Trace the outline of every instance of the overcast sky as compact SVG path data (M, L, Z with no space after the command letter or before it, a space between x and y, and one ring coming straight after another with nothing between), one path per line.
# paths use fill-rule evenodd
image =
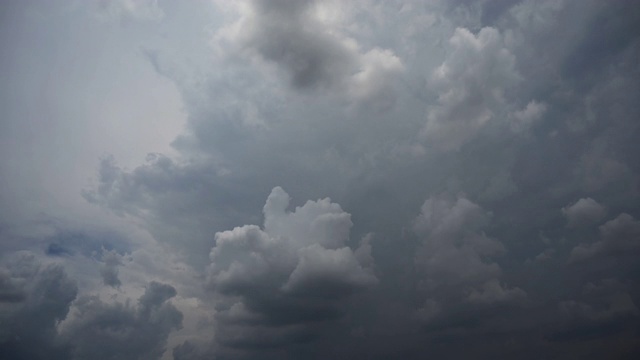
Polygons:
M632 0L420 0L239 0L179 1L157 0L26 1L5 0L0 9L0 359L509 359L638 359L640 351L640 3Z

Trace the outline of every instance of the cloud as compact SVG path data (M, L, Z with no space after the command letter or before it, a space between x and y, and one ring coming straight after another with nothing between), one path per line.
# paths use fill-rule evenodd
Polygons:
M421 131L421 136L427 144L441 150L457 150L472 139L485 127L504 116L503 109L509 104L506 95L507 90L521 79L516 69L515 57L505 45L501 33L495 28L485 27L475 35L465 28L457 28L448 42L451 50L445 61L433 71L430 84L438 93L437 105L427 114L427 121Z
M244 43L265 58L275 62L284 68L286 72L290 74L292 84L299 88L322 86L332 87L347 77L356 64L357 60L357 52L352 48L355 46L328 31L314 14L315 1L301 1L292 6L284 4L280 1L255 1L252 5L252 16L242 25L246 32L240 34Z
M626 2L532 0L466 1L259 1L167 2L126 0L98 4L98 15L114 21L96 21L96 2L71 4L14 2L4 7L1 71L8 78L0 95L0 239L0 318L2 353L17 358L263 358L526 358L613 358L637 354L638 302L637 240L640 113L638 7ZM31 250L33 266L21 256ZM9 332L19 328L19 340Z
M136 307L128 303L105 303L96 296L78 296L79 288L60 264L44 264L33 254L25 252L14 255L0 274L0 305L1 311L0 340L0 351L3 355L18 359L111 359L115 357L127 359L159 359L164 352L168 334L181 327L182 313L166 301L176 295L176 290L171 286L154 282L149 283L145 292L140 298Z
M426 298L424 305L417 310L418 318L424 320L428 329L442 329L451 326L459 326L458 322L481 321L476 319L472 321L479 308L521 303L527 298L527 294L521 288L508 288L499 281L502 271L501 267L490 259L507 251L502 243L485 235L481 230L488 226L491 214L485 211L478 205L461 196L454 199L445 195L431 197L426 200L414 224L414 230L422 242L415 256L415 265L419 278L419 290ZM485 318L491 318L485 313Z
M157 21L163 18L165 14L159 5L157 0L118 0L112 1L98 0L97 2L103 16L120 20L130 18L138 20L153 20Z
M368 100L372 103L383 102L388 103L383 108L393 104L393 84L404 69L400 58L394 54L392 50L375 47L364 51L356 40L344 34L342 26L338 26L328 14L339 14L342 7L347 7L337 2L299 1L294 4L284 4L279 0L258 0L242 2L237 5L240 17L237 21L218 32L215 38L222 44L231 44L232 50L243 52L275 64L287 74L293 87L297 89L314 89L337 90L346 94L355 100Z
M628 336L624 333L638 324L640 319L640 313L628 291L627 286L614 279L606 279L593 283L588 283L582 288L581 301L571 300L563 301L558 304L559 315L562 322L560 329L548 336L553 341L567 341L588 340L596 338L606 339L618 334L622 339Z
M418 251L415 259L417 267L429 275L429 280L437 285L453 285L461 283L487 280L500 274L500 268L496 263L483 261L486 258L504 253L505 249L502 243L485 235L481 230L489 221L489 214L476 204L463 197L459 197L455 200L442 196L428 198L423 205L420 214L415 221L414 230L423 240L421 247Z
M530 101L525 108L513 114L513 120L511 123L511 130L517 133L526 131L536 122L542 117L547 110L547 106L543 103L536 102L535 100Z
M164 352L167 339L170 332L181 327L183 315L171 304L166 301L176 296L176 290L171 286L151 281L143 295L139 298L137 306L132 306L128 303L120 303L108 304L95 297L82 297L75 302L73 311L68 319L62 324L61 337L71 344L71 359L84 359L88 358L103 359L112 359L116 357L124 359L159 359Z
M599 227L600 236L600 240L590 244L580 244L572 249L569 258L570 263L588 260L595 257L608 256L619 256L627 254L633 254L640 250L640 221L638 221L628 214L623 213L614 219L607 222Z
M66 273L61 266L53 264L47 265L41 264L29 253L16 254L13 260L0 276L0 282L2 297L0 301L0 306L3 310L0 315L0 352L9 358L24 359L63 359L68 357L68 347L58 341L57 336L57 324L66 317L72 302L76 297L78 289L75 283L67 277Z
M521 289L516 287L511 289L506 288L501 285L498 280L494 279L483 284L479 290L473 290L469 295L468 300L473 303L486 304L491 304L515 302L524 300L527 296L525 292Z
M219 331L218 342L226 346L242 348L283 346L287 344L310 340L317 336L317 331L328 322L337 320L344 316L344 306L350 295L375 286L378 281L374 274L370 255L371 247L365 240L355 252L347 245L352 224L349 214L327 198L316 201L309 201L291 212L287 211L290 199L287 192L276 186L269 196L264 207L264 229L254 225L247 225L215 234L216 245L211 251L208 283L212 290L223 297L224 308L220 308L217 315Z
M571 228L586 226L597 222L603 218L606 214L606 209L592 198L581 198L573 204L562 208L562 213L567 219L567 226Z
M538 262L543 262L548 260L552 258L556 252L555 249L551 248L547 248L542 252L535 256L534 260Z
M100 270L103 281L105 285L118 288L122 284L118 276L118 266L122 265L119 255L114 251L105 251L102 256L102 259L104 263Z

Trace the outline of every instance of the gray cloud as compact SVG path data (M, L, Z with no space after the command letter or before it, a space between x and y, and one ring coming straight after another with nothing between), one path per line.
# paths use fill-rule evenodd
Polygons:
M640 248L640 222L636 220L630 215L623 213L616 218L607 222L600 227L600 240L590 244L580 244L571 250L569 261L572 262L584 261L597 256L602 256L632 254L637 253Z
M280 346L313 339L328 321L337 320L344 316L344 304L350 295L376 285L378 281L373 272L370 246L366 240L354 251L347 246L351 225L350 215L328 199L307 202L292 212L287 211L290 199L288 194L276 186L269 196L264 207L264 229L254 225L247 225L216 234L216 244L210 255L212 263L209 269L209 285L214 292L223 296L225 307L218 310L219 334L218 341L227 346L247 349Z
M489 225L490 215L479 206L461 196L455 200L443 195L427 199L423 205L420 214L415 221L414 230L423 242L416 252L415 265L420 278L418 285L420 291L426 295L425 303L418 311L418 317L426 323L428 328L459 326L458 321L471 321L476 307L493 306L507 303L518 303L526 300L527 294L520 288L508 288L499 281L502 271L501 267L490 259L505 252L503 244L496 240L486 236L481 230ZM456 321L454 314L460 315L464 312L468 313Z
M116 358L131 359L159 359L165 351L167 337L172 330L180 328L183 316L168 300L176 295L175 289L171 286L151 281L143 295L139 298L138 306L134 307L127 303L106 304L96 297L84 297L77 300L70 318L63 325L61 337L71 344L71 358L76 359L94 358L99 359L112 359Z
M449 45L452 49L446 60L433 72L431 83L438 93L437 106L428 114L426 123L420 133L428 144L443 150L457 150L471 139L486 126L505 116L504 111L509 107L504 93L521 78L515 68L515 57L505 46L500 32L493 28L484 28L476 35L464 28L458 28L449 40Z
M614 279L605 279L595 283L589 283L584 286L581 296L582 301L570 300L559 303L558 309L563 322L559 330L550 335L551 341L565 341L588 340L598 338L608 339L617 335L626 342L633 339L632 329L639 323L640 312L628 292L625 285Z
M115 251L105 251L102 256L102 259L104 263L101 268L100 271L104 284L108 286L114 287L118 287L122 284L118 276L118 266L123 264L122 263L118 255Z
M298 88L321 86L332 86L347 77L354 67L356 61L353 51L339 38L325 31L322 26L312 14L314 1L300 1L293 4L276 1L255 1L254 18L244 25L249 33L244 35L246 43L249 47L256 49L258 53L264 57L281 65L291 76L291 83Z
M638 9L632 2L566 1L312 1L116 2L71 6L15 3L4 6L1 41L8 55L0 59L0 70L7 80L0 94L0 184L0 261L9 265L0 274L0 314L4 324L22 324L19 341L2 326L2 350L16 358L261 358L528 358L637 358L638 315L638 148L640 107ZM44 263L29 266L19 251L29 250Z
M57 323L66 317L72 302L76 297L78 290L76 284L68 278L62 267L58 265L41 265L31 254L26 253L17 255L7 270L3 273L1 282L3 297L0 303L2 310L0 332L0 353L9 358L22 359L62 359L68 356L68 347L57 341Z
M355 99L374 98L371 103L382 102L393 103L389 97L394 95L388 90L390 83L394 82L394 76L402 72L402 65L400 60L392 51L375 47L363 52L356 40L343 33L339 27L331 24L327 14L337 10L333 3L312 0L296 1L295 4L278 0L258 0L241 3L242 18L231 28L218 35L227 42L235 44L240 52L253 52L261 58L276 64L288 74L292 85L299 90L320 88L340 91Z
M562 208L562 213L568 220L567 227L576 227L588 225L595 223L602 219L606 214L606 209L591 198L581 198L572 205Z
M85 359L90 357L100 359L126 358L133 359L159 359L164 352L167 338L171 331L180 328L183 316L168 300L176 295L176 290L171 286L154 282L150 283L136 306L121 303L107 304L95 296L76 297L79 291L75 282L69 278L62 266L58 264L43 265L32 253L22 253L10 261L0 277L2 318L0 330L0 353L11 358L20 359Z

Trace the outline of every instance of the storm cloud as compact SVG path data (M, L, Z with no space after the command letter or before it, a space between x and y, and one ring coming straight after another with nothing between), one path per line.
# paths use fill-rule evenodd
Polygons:
M5 2L1 12L0 181L0 357L20 359L222 359L407 358L636 359L640 354L640 207L640 121L640 7L634 1L420 1L254 0L195 2L117 0L81 2Z

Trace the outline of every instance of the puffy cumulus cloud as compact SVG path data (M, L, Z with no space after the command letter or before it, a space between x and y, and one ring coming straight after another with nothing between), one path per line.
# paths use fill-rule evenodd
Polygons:
M82 297L75 302L73 310L67 320L61 324L61 337L71 345L71 359L113 359L117 358L126 359L158 359L163 355L168 335L173 331L181 327L183 316L168 300L176 296L176 290L172 286L155 282L150 282L147 287L144 294L139 298L137 306L133 306L128 303L120 303L108 304L96 297Z
M403 70L403 65L399 57L394 54L392 50L375 47L364 51L355 39L345 35L342 22L348 22L347 5L332 1L307 1L285 2L278 0L255 0L236 3L236 9L240 15L239 19L216 34L218 44L231 46L231 50L252 54L275 64L287 74L293 87L297 89L314 89L319 88L342 91L355 100L368 100L373 103L382 102L390 102L393 97L392 85ZM229 7L226 2L220 6Z
M617 217L600 226L599 230L600 234L600 240L589 244L581 244L573 248L570 253L569 262L578 262L588 260L592 258L606 256L613 256L636 255L640 249L640 222L628 214L622 213Z
M215 234L215 246L211 252L211 264L209 268L208 283L211 289L222 298L220 307L216 316L219 329L216 338L219 343L232 348L249 348L276 347L299 342L306 342L318 336L318 331L332 321L338 320L344 316L345 302L350 295L376 285L378 281L373 272L373 263L370 246L366 239L354 252L348 245L349 233L352 223L349 214L327 198L316 201L309 201L291 212L287 211L290 199L287 192L276 186L269 196L264 207L264 229L254 225L247 225Z
M450 51L444 62L433 71L431 78L431 85L438 94L437 103L428 113L426 123L421 131L422 138L430 145L442 150L458 150L492 122L502 119L509 104L506 92L521 78L516 69L516 59L506 46L499 30L486 26L475 35L465 28L457 28L449 40Z
M502 271L500 266L490 259L507 251L502 243L487 236L482 230L488 225L491 215L476 204L461 196L455 199L442 195L432 197L426 200L414 224L413 230L421 238L422 243L415 256L415 266L420 280L418 286L427 299L424 304L418 311L418 317L425 321L428 327L445 328L459 321L465 321L474 316L475 309L488 306L494 307L502 304L519 303L526 299L526 293L520 288L508 288L499 281ZM456 313L461 314L466 320L461 319L449 321L449 317Z
M596 223L602 219L606 214L606 209L596 201L591 198L581 198L573 204L562 208L562 213L567 219L567 226L571 228L576 227L584 226Z

